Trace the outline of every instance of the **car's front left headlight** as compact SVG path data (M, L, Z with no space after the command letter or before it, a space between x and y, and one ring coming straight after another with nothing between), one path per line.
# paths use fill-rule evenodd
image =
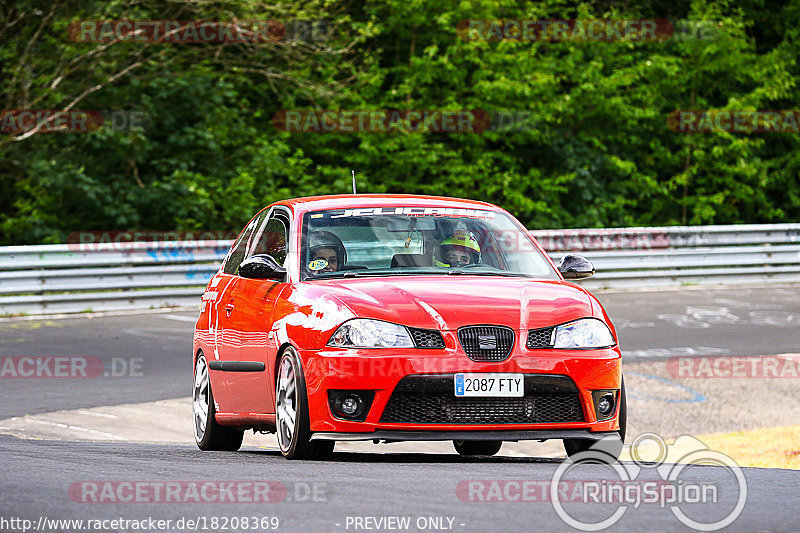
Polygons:
M336 330L329 341L328 346L351 348L398 348L413 347L414 344L406 328L397 324L371 319L357 319L348 320Z
M608 326L601 320L594 318L585 318L561 325L556 328L554 348L576 349L587 348L603 348L613 346L615 342Z

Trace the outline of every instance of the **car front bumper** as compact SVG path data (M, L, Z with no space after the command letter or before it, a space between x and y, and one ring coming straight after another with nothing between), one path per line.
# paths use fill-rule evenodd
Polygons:
M586 350L525 349L517 350L504 362L475 362L460 350L412 349L333 349L300 351L308 396L310 427L315 439L348 440L531 440L557 438L602 438L602 434L618 430L619 400L615 405L613 417L597 421L592 390L619 390L621 385L621 355L618 346L606 349ZM382 421L383 414L398 384L407 376L446 377L458 372L481 373L521 373L528 377L565 376L574 383L583 413L581 421L520 423L418 423ZM328 390L373 391L374 398L364 420L360 422L342 419L334 415L329 404Z
M317 432L312 435L311 440L358 441L365 441L369 440L387 442L414 441L432 441L467 440L474 441L497 440L508 441L541 440L575 438L593 440L601 440L605 438L618 438L618 433L614 431L609 432L591 431L583 429L568 429L564 430L526 430L509 431L487 430L412 431L390 430L377 430L373 432L340 433L336 432Z

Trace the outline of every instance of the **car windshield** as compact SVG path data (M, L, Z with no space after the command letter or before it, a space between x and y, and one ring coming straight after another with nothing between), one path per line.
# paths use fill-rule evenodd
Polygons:
M322 279L340 277L426 275L459 275L508 276L559 279L553 267L533 243L524 228L512 218L503 213L485 210L447 207L413 207L393 206L326 210L306 213L303 218L301 253L301 279Z

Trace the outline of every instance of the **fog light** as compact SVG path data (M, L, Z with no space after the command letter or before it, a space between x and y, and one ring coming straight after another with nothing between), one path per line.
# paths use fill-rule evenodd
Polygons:
M360 422L364 421L373 401L375 395L375 391L359 390L329 390L328 393L330 409L334 417L341 419Z
M618 390L598 390L592 391L592 397L594 404L595 412L597 421L600 421L608 419L612 417L616 411L616 403L618 394Z
M343 414L349 417L354 416L358 411L361 403L359 398L353 395L347 397L341 402L340 409Z
M610 414L613 410L614 404L612 395L606 394L599 400L598 405L598 410L601 415L606 416Z

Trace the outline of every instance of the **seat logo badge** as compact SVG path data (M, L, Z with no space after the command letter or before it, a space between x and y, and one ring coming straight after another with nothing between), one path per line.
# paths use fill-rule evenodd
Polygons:
M478 338L479 348L483 350L492 350L497 348L497 343L496 336L492 335L479 335Z

